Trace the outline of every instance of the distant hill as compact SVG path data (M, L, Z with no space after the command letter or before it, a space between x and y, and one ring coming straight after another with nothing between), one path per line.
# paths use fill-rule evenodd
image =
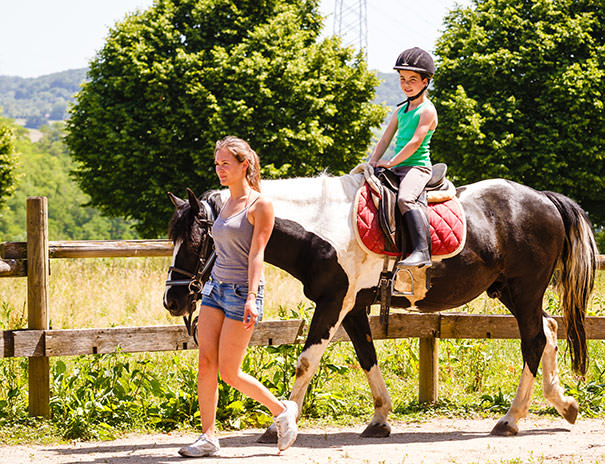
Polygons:
M85 78L87 68L64 71L34 78L26 78L11 76L0 76L0 107L2 111L2 116L22 121L26 127L36 129L51 121L65 120L66 116L66 110L69 103L73 101L73 96L79 89Z
M400 87L399 78L395 71L391 73L378 72L377 75L381 82L377 89L374 103L382 103L392 108L393 108L402 101L405 97Z
M11 76L0 76L0 101L1 115L5 117L18 120L21 124L30 129L37 129L51 121L64 120L67 116L66 111L68 104L73 102L73 95L79 91L81 83L85 80L87 69L83 68L64 71L34 78L26 78ZM374 103L383 103L393 108L401 101L403 97L396 74L378 72L378 77L382 81L378 88Z

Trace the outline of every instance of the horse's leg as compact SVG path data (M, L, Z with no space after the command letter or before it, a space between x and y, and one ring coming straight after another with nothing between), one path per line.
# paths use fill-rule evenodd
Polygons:
M575 423L579 408L577 401L572 397L564 395L564 391L560 384L557 363L557 323L555 319L548 317L544 317L543 321L546 338L546 344L542 358L543 392L544 396L569 423Z
M386 437L390 435L391 428L387 421L388 415L392 409L391 400L377 362L377 358L365 306L357 306L343 318L342 324L350 338L361 366L365 373L369 383L374 405L374 414L372 419L360 436L364 437Z
M317 301L316 308L309 328L309 332L302 352L297 361L296 376L289 399L298 404L298 414L301 414L304 399L309 383L316 371L322 356L340 323L343 306L330 297ZM277 429L273 423L257 441L263 443L277 443Z
M500 299L517 319L521 340L521 348L524 366L516 394L509 409L504 417L500 419L492 430L490 434L508 436L518 434L518 421L527 415L532 391L540 361L546 342L543 324L543 313L541 308L543 292L539 292L536 288L530 287L536 283L526 279L522 282L512 282L503 288Z

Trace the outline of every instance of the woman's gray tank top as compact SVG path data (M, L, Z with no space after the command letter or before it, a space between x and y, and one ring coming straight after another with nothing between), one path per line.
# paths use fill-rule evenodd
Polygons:
M254 227L247 219L247 213L249 209L256 200L241 211L228 218L223 218L222 210L212 227L212 235L214 242L216 254L216 259L212 271L212 278L221 282L236 283L240 284L248 282L248 260ZM261 285L265 279L261 274Z

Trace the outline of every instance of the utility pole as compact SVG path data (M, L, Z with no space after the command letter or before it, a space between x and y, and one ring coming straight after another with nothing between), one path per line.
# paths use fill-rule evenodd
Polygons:
M334 15L334 25L333 34L342 38L343 45L347 46L351 46L363 52L367 61L368 46L367 21L367 0L335 0Z

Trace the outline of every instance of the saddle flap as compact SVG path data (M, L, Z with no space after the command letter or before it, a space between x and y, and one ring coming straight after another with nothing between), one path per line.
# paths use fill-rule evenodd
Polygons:
M397 230L398 222L396 217L399 213L397 205L397 194L389 189L387 188L383 188L382 195L379 204L378 212L379 224L385 236L385 251L392 251L397 250Z

